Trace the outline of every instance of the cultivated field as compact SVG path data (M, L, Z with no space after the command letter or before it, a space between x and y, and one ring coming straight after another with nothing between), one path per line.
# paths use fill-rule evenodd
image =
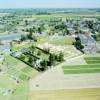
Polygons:
M33 91L30 95L30 99L28 100L100 100L100 88L93 88L89 89L72 89L60 90L46 91Z
M86 62L89 64L100 64L100 57L85 57Z
M58 14L44 15L33 15L33 18L46 19L48 20L49 19L62 18L76 18L74 19L80 18L89 17L87 18L96 17L100 17L100 14L94 14L96 15L90 14L80 14L82 13L78 14L74 14L70 13L71 14Z
M88 73L100 73L100 65L77 65L73 66L64 66L63 68L64 74L75 74Z
M49 42L50 44L59 45L72 45L72 43L76 40L72 37L60 36L53 36L49 38Z
M2 71L0 73L0 100L27 100L28 98L28 94L29 88L28 79L37 75L38 73L37 71L28 66L22 62L10 56L5 56L5 61L3 61L3 64L1 61L0 65L0 69L2 69Z

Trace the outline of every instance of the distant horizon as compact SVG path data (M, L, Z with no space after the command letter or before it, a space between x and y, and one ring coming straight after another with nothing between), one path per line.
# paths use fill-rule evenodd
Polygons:
M62 8L58 7L60 8L0 8L0 10L5 9L5 10L8 9L100 9L99 7L97 8Z
M100 8L100 0L1 0L0 3L0 9L11 9L26 8Z

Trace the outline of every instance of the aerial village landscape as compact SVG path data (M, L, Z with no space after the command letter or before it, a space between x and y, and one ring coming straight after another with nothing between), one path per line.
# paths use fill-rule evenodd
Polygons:
M71 8L20 8L18 9L0 9L0 100L100 100L100 8L76 8L75 9Z

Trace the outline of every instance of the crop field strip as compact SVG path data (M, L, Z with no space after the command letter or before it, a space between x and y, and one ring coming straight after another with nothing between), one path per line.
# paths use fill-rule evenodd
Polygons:
M100 73L100 64L95 64L97 65L80 65L70 66L70 65L68 66L64 66L63 69L64 74L75 74L88 73Z
M100 57L86 57L84 58L87 63L90 64L100 64Z
M72 89L60 90L46 91L33 91L30 95L30 99L28 100L99 100L100 96L100 89L98 88L92 88L88 89Z

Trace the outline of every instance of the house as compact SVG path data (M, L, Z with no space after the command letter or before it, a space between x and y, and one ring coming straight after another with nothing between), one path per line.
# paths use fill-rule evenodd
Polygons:
M7 45L0 45L0 53L10 53L10 45L6 44Z
M83 51L86 53L96 53L97 52L97 48L95 39L90 35L92 34L78 34L79 39L80 37L81 43L84 47Z

